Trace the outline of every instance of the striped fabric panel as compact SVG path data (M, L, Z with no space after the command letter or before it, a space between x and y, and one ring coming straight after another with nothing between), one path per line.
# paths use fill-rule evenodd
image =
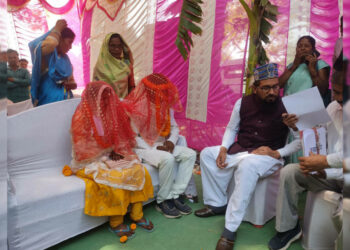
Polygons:
M310 34L310 14L311 0L306 0L302 1L298 0L290 0L290 13L288 41L287 60L286 65L292 63L294 59L296 51L296 45L298 40L301 36Z
M208 0L202 5L203 13L203 22L201 26L203 31L202 36L193 36L194 47L191 52L189 66L188 84L187 95L186 118L203 122L206 122L207 118L207 105L210 79L211 57L212 51L215 20L216 0Z

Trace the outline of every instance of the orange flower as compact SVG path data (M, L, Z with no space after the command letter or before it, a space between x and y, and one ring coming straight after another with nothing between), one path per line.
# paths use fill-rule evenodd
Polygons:
M130 229L133 230L135 230L137 226L135 225L137 224L133 223L130 225Z
M62 171L63 175L66 176L71 176L73 173L71 169L68 165L65 165Z
M125 235L121 237L120 238L120 243L125 243L128 239L129 238Z

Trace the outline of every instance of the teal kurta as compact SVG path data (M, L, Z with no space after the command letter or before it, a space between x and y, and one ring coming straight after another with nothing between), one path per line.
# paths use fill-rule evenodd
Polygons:
M9 68L7 70L8 78L14 78L14 82L8 81L7 82L7 98L13 102L15 103L18 102L24 101L30 98L29 90L30 82L30 74L28 70L22 68L18 68L18 69L14 71Z
M307 89L313 87L312 79L309 72L308 67L305 63L301 63L298 67L289 78L284 88L284 95L290 95ZM318 71L324 68L329 67L330 67L326 62L322 60L318 60L317 63L316 67ZM289 64L286 68L290 68L293 64Z

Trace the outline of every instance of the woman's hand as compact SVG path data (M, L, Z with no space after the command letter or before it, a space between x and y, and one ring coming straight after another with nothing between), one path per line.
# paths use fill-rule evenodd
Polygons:
M61 33L63 30L64 29L67 27L67 21L65 19L61 19L57 21L54 29L59 32Z
M71 76L69 79L64 81L63 84L66 90L72 90L77 88L77 85L73 77Z
M310 55L307 55L305 58L305 59L308 63L308 68L310 72L310 73L314 73L311 71L315 71L316 73L316 70L317 56L314 54Z
M295 71L296 67L297 69L299 65L304 62L305 59L308 54L304 52L305 53L299 52L301 53L296 52L296 53L293 63L292 67Z

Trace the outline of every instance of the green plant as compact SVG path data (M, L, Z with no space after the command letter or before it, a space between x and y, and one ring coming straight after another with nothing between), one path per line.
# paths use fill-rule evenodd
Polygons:
M184 60L187 60L188 54L193 46L193 41L191 37L191 33L198 35L202 35L202 29L198 25L202 20L202 10L200 4L203 4L202 0L183 0L183 3L181 11L179 24L178 27L178 31L175 43Z
M273 27L269 21L277 22L278 7L272 4L271 4L269 0L252 0L252 8L243 0L239 0L246 12L249 19L250 28L250 32L248 58L248 64L246 72L246 80L247 78L245 94L247 95L251 94L252 90L250 87L250 83L253 71L257 64L261 65L265 64L269 62L266 52L262 44L263 41L265 44L270 42L269 38L270 32Z

